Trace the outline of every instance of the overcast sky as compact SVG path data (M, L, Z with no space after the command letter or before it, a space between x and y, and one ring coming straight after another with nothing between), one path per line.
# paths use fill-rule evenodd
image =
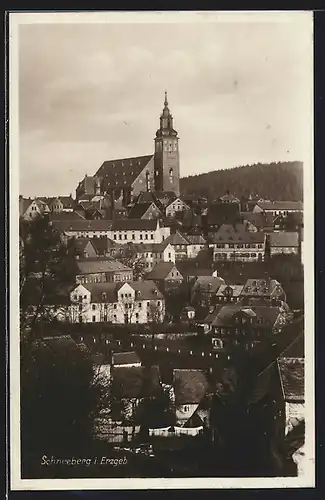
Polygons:
M154 153L153 139L158 125L166 88L175 128L179 131L181 176L257 162L304 160L310 124L308 120L309 94L310 35L295 18L281 22L273 22L265 14L265 22L255 22L249 15L246 22L226 22L192 23L28 24L19 26L19 106L20 128L20 193L26 196L73 194L77 184L86 174L93 175L105 160Z

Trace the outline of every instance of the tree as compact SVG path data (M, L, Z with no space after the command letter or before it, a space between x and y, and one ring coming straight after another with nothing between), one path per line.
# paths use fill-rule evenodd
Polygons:
M117 257L120 262L129 267L133 270L133 274L134 280L138 280L143 278L147 272L145 259L142 256L138 257L136 249L132 243L124 244L119 256Z

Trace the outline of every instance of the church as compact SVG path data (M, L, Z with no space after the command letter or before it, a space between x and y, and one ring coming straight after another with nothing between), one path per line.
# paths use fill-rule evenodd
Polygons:
M94 201L101 198L111 199L114 206L126 207L143 192L168 193L172 192L178 197L180 193L179 136L173 125L173 117L168 106L167 92L165 92L164 107L160 117L160 124L154 139L154 153L144 156L110 160L105 161L100 167L94 176L85 176L76 189L76 198L78 202L85 201Z

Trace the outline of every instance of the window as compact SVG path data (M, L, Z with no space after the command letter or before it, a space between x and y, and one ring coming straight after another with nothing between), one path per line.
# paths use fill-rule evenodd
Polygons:
M92 310L95 310L96 309L96 305L94 304L92 304Z
M185 405L183 408L184 412L188 412L189 410L189 406Z
M158 301L157 304L157 306L160 306L160 301Z
M139 302L139 308L142 308L142 302Z
M83 306L81 305L79 305L79 311L82 311Z
M114 315L114 319L115 321L117 317L115 313Z
M152 240L154 239L154 235L152 233L150 236L151 241Z
M140 235L140 240L144 239L143 238L143 235L141 233Z
M93 315L92 318L92 322L96 322L96 316Z
M148 234L145 234L145 239L148 240Z
M82 323L83 320L81 315L79 315L79 316L78 320L79 318L79 323Z
M125 241L127 238L127 234L125 234L124 237Z
M82 301L82 297L83 299L82 295L79 295L79 301Z
M149 307L150 306L150 302L147 302L147 306Z
M119 234L119 240L122 240L122 236L123 235Z
M104 304L104 309L107 310L108 308L108 304Z
M135 317L138 318L139 316L138 312L137 314L136 312Z
M133 232L132 236L132 240L136 239L135 238L135 234Z
M117 235L115 233L113 236L114 240L118 239L117 238Z

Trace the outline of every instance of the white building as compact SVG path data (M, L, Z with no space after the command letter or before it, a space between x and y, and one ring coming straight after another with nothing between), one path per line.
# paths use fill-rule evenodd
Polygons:
M274 216L280 215L287 215L290 213L299 212L303 212L303 203L294 201L278 201L274 202L266 201L259 201L253 209L253 213L270 213Z
M179 198L176 198L176 199L170 202L166 207L166 216L169 217L174 217L177 212L182 212L188 210L190 210L190 208L184 201Z
M142 281L122 283L102 283L80 284L75 287L70 293L70 321L74 323L83 322L108 322L117 324L138 323L144 324L152 322L163 322L165 314L165 301L163 296L153 281Z
M175 251L173 246L166 241L160 243L143 243L135 245L136 257L142 259L146 264L146 270L151 271L155 266L157 264L161 262L171 262L175 263Z

